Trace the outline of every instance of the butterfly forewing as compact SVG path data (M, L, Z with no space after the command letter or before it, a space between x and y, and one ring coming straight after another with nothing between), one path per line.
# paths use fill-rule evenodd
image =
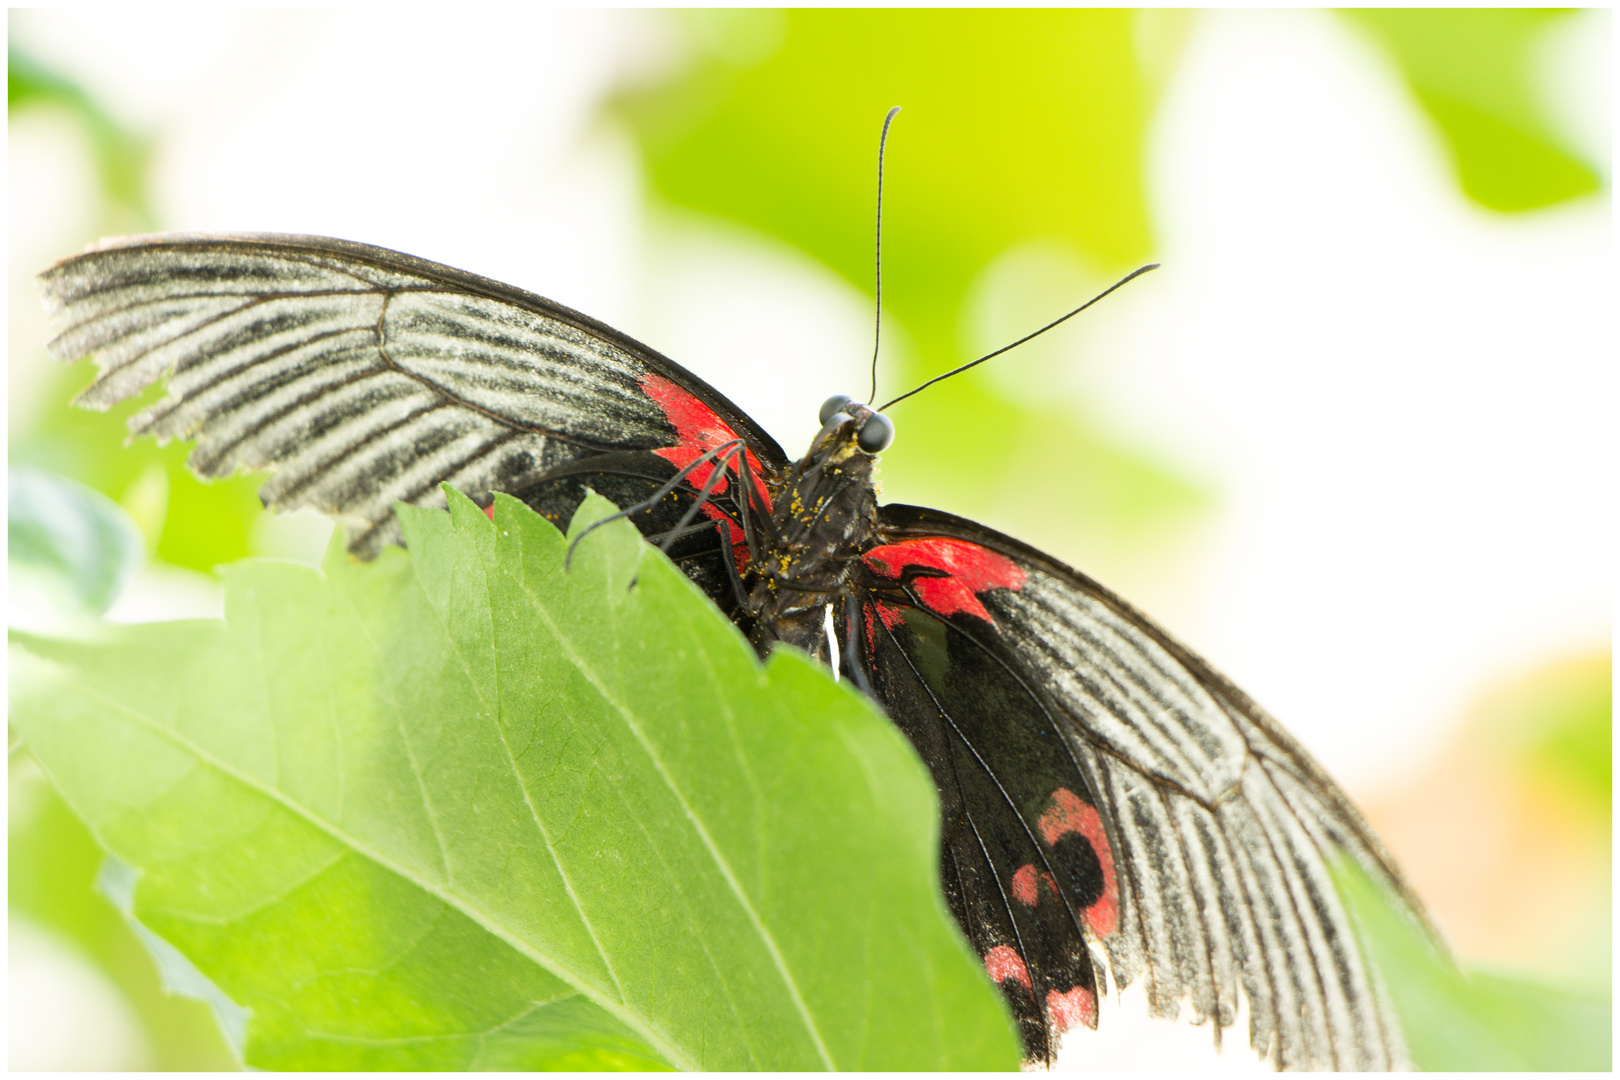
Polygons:
M277 510L309 506L352 522L351 549L365 556L400 538L392 504L443 505L440 484L449 483L487 505L492 491L512 491L571 462L607 451L677 449L692 457L729 437L744 438L758 473L786 464L776 443L714 389L653 351L577 312L508 286L395 252L326 238L270 236L218 237L161 236L116 242L64 261L41 276L57 336L50 347L59 358L94 357L101 373L79 401L104 410L166 377L169 395L131 421L132 432L197 440L189 463L203 476L224 476L241 469L275 469L262 495Z

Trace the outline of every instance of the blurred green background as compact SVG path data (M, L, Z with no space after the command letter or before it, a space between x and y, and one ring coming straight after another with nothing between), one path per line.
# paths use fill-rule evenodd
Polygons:
M575 142L607 137L629 163L634 202L650 220L718 222L789 247L865 296L872 289L875 146L884 109L904 105L891 144L884 222L885 353L878 385L883 399L1026 332L1174 244L1177 223L1158 218L1152 146L1159 111L1211 16L1187 11L722 11L628 14L588 33L631 43L577 91ZM1574 898L1530 948L1491 954L1547 978L1608 987L1609 662L1605 641L1482 683L1471 719L1448 717L1450 741L1370 806L1378 823L1467 955L1522 926L1542 897ZM1150 590L1190 569L1179 552L1230 504L1217 472L1126 431L1100 408L1039 387L1067 364L1102 364L1085 341L1067 350L1045 341L1008 358L1024 375L955 379L896 409L902 440L883 463L890 494L985 519L1105 577ZM1576 140L1536 72L1549 41L1586 15L1555 11L1376 11L1333 14L1323 28L1381 64L1444 156L1458 213L1496 222L1537 221L1605 199L1610 165ZM124 420L141 402L102 416L67 405L90 376L85 366L45 368L42 340L13 340L10 460L75 479L119 502L139 525L153 566L200 571L251 554L305 555L320 546L266 523L253 476L204 486L184 470L185 446L124 445ZM84 1067L225 1068L232 1063L201 1005L165 995L140 945L92 884L100 861L93 842L16 747L10 765L10 909L115 985L135 1028L127 1057ZM153 120L68 61L73 24L31 25L12 12L8 89L15 173L19 122L76 146L92 182L78 194L83 234L64 239L59 256L99 235L197 225L155 195L163 152L187 119ZM444 98L476 114L485 108L467 71L481 61L463 36L437 43L429 26L389 35L403 79L440 66ZM1475 862L1459 868L1455 830L1477 829L1462 808L1513 806L1515 827L1464 847ZM308 169L357 185L410 183L373 163L328 156ZM455 108L422 120L422 145L435 156L457 153ZM532 42L535 64L571 46L572 23ZM514 108L499 137L524 143L523 108ZM12 221L32 213L13 184ZM249 138L262 113L242 106ZM363 124L367 105L341 102ZM202 109L206 83L187 92Z

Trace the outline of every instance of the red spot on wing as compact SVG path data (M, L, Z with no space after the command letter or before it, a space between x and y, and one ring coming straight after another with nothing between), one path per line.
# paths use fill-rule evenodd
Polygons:
M1032 983L1023 959L1009 946L1002 945L993 948L984 955L985 967L992 980L998 983L1011 979L1018 981L1028 988L1032 989Z
M729 532L735 562L739 575L745 573L750 557L750 551L745 541L745 534L739 524L711 503L705 502L700 510L712 520L724 522Z
M652 451L679 468L683 468L708 451L738 439L736 433L714 411L695 396L673 382L649 372L639 379L642 388L660 407L669 423L676 429L678 445ZM762 480L763 471L757 457L750 451L745 451L758 492L768 508L768 494ZM714 468L713 463L704 463L690 474L691 484L700 489L707 483ZM716 481L712 494L723 494L727 488L728 480L724 474Z
M489 519L493 521L494 513L494 506L493 502L489 506L484 508L484 512Z
M1097 1024L1097 1011L1095 993L1084 988L1077 987L1065 992L1050 990L1047 996L1047 1009L1053 1023L1059 1032L1065 1032L1083 1024L1095 1031Z
M963 611L976 616L987 622L992 622L990 615L971 590L954 578L946 577L915 578L914 587L923 604L931 610L946 616Z
M875 601L864 608L865 627L869 649L875 650L875 633L874 612L885 628L892 629L903 622L903 607L879 601Z
M929 610L946 617L963 611L994 625L993 619L976 595L994 588L1020 589L1028 576L1014 561L980 545L952 538L942 537L901 541L872 548L861 556L868 566L881 575L898 580L906 568L915 567L943 571L946 576L917 577L910 582L918 597Z
M1038 881L1035 868L1032 864L1026 864L1018 869L1013 876L1011 887L1015 899L1027 906L1034 907L1038 901Z
M1038 903L1040 895L1040 885L1044 882L1048 896L1055 898L1058 894L1056 884L1050 873L1044 870L1037 871L1033 864L1026 864L1015 871L1011 884L1014 898L1030 907L1035 907Z
M1084 913L1087 924L1098 935L1105 936L1116 931L1118 915L1118 891L1113 858L1106 834L1096 809L1082 800L1069 789L1059 788L1052 794L1052 803L1039 817L1037 825L1048 846L1053 846L1067 833L1079 834L1090 844L1098 859L1104 879L1104 892Z
M639 380L644 391L660 406L666 418L676 429L680 446L695 447L701 452L737 439L735 432L710 408L694 395L671 381L649 372Z

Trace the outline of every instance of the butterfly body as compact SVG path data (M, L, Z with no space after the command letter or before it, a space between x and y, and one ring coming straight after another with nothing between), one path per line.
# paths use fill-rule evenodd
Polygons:
M321 237L165 237L115 241L60 263L42 276L61 358L94 357L101 372L80 401L103 409L163 379L170 395L131 421L133 432L197 440L191 464L205 477L256 467L274 471L262 494L276 510L309 506L351 522L350 550L362 558L399 539L394 504L443 505L446 483L488 507L500 490L565 526L589 490L610 498L727 614L762 654L786 644L818 657L871 696L916 746L940 791L942 889L950 908L1018 1022L1030 1062L1051 1062L1063 1032L1103 1024L1098 1002L1110 988L1141 985L1154 1014L1209 1023L1217 1037L1247 1009L1251 1045L1279 1067L1366 1069L1406 1065L1405 1042L1326 871L1331 858L1351 858L1423 919L1378 841L1334 783L1272 719L1202 660L1100 584L1015 539L941 511L878 502L874 466L893 429L867 406L840 398L823 407L823 428L797 462L729 400L685 369L605 325L523 290L391 251Z
M827 605L848 595L850 575L861 553L872 546L879 521L872 458L856 445L855 420L851 420L819 435L805 458L794 465L775 495L767 525L749 536L756 578L746 611L754 623L753 639L760 647L779 640L827 660L830 652L821 615Z

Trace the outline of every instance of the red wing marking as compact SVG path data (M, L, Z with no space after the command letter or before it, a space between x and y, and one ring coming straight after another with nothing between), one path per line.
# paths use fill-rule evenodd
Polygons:
M898 580L906 568L915 567L943 571L946 576L918 576L911 583L919 598L928 609L942 616L965 612L994 625L993 619L976 595L994 588L1020 589L1028 576L1015 562L980 545L952 538L942 537L901 541L872 548L861 556L868 566L880 575Z
M1114 864L1106 833L1095 808L1087 804L1067 788L1059 788L1053 793L1051 805L1040 815L1037 825L1049 847L1055 845L1061 837L1071 832L1080 835L1090 844L1098 859L1104 879L1104 892L1084 913L1087 924L1098 935L1105 936L1114 932L1117 926L1118 896Z
M1018 869L1013 876L1011 886L1014 897L1025 906L1035 907L1038 901L1038 881L1033 864L1026 864Z
M1025 864L1015 872L1011 885L1014 898L1029 907L1035 907L1038 903L1040 895L1039 885L1044 882L1049 896L1057 896L1057 888L1051 874L1043 870L1038 872L1033 864Z
M886 628L892 629L903 622L903 607L879 601L875 601L865 607L864 612L866 627L866 634L870 651L875 649L875 626L873 618L874 608L878 618Z
M489 506L484 508L484 512L489 519L493 522L495 508L493 502Z
M669 423L676 428L678 445L652 451L682 469L703 454L738 438L734 431L710 408L692 394L671 381L649 372L639 379L642 388L660 407ZM752 451L745 451L758 492L768 509L769 500L760 463ZM705 463L690 473L690 482L699 490L707 483L713 470L712 463ZM716 495L724 493L728 485L728 478L722 474L711 491Z
M1002 945L992 948L983 956L987 972L994 982L1000 983L1009 979L1014 979L1032 990L1032 983L1023 959L1010 946Z
M705 502L701 508L702 512L711 519L724 522L729 531L735 563L739 574L745 573L750 557L750 553L743 530L737 522L709 502Z
M1050 990L1047 996L1047 1008L1053 1023L1061 1034L1082 1024L1094 1030L1097 1026L1097 1013L1095 993L1080 986L1065 992Z

